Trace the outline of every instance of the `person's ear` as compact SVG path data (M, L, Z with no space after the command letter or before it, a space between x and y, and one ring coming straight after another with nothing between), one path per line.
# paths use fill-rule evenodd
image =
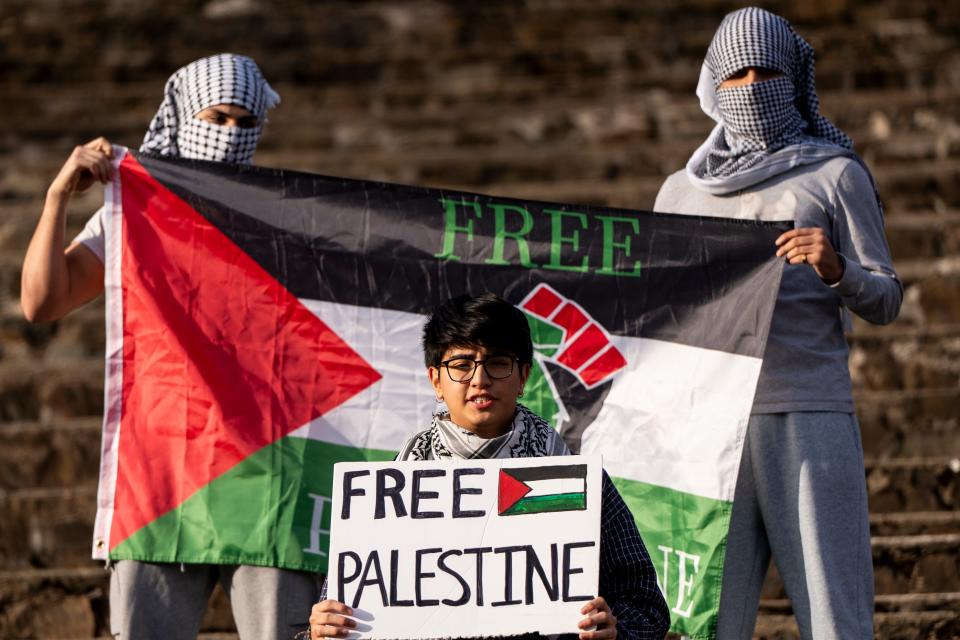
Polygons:
M428 367L428 375L435 392L436 400L443 400L443 397L440 380L441 380L440 376L441 372L439 367Z

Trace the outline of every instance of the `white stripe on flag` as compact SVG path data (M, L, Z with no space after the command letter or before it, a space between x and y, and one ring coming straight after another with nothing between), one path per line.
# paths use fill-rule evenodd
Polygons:
M420 344L423 325L428 318L422 315L379 308L357 306L301 299L301 303L318 317L380 373L381 379L343 404L293 432L292 436L369 449L398 450L404 441L415 433L428 427L436 402L424 363Z
M602 453L609 474L715 499L732 500L741 447L751 407L754 389L760 368L760 359L662 341L614 336L610 337L630 364L616 378L597 419L584 433L582 453ZM427 427L436 404L422 358L420 341L425 315L301 299L304 304L382 374L382 379L345 403L294 432L292 436L369 449L397 450L409 436Z
M581 454L603 453L605 470L612 475L716 499L732 500L742 445L761 363L760 359L662 341L612 336L612 340L624 355L629 365L615 380L597 419L584 433Z
M119 458L120 430L122 411L123 371L123 331L122 254L122 186L118 167L126 155L127 149L115 144L113 161L114 173L113 180L105 186L105 202L103 215L105 235L105 272L104 281L106 311L104 413L99 484L97 502L98 507L94 525L92 558L104 560L108 557L114 511Z
M581 478L557 478L555 479L529 480L525 482L532 490L523 497L536 497L546 495L552 495L572 493L583 493L585 490L585 480Z

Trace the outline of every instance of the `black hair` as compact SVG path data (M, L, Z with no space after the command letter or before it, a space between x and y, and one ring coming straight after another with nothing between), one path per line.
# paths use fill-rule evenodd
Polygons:
M435 308L430 318L424 326L422 343L426 367L438 366L447 350L454 347L482 346L488 349L502 349L512 352L523 365L532 363L533 350L529 326L524 313L514 306L492 293L485 293L477 296L463 295L449 299Z

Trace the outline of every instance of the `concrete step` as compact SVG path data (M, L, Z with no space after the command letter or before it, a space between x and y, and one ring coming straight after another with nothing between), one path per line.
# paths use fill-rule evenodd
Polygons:
M958 570L960 543L960 527L943 512L936 515L924 514L925 521L935 520L948 521L953 528L951 533L884 536L873 535L871 539L874 569L877 611L910 611L937 610L951 608L960 609L960 574ZM771 563L763 588L761 609L769 613L790 613L790 607L775 564ZM875 529L878 515L871 513L871 522ZM906 514L894 514L901 521Z
M947 257L960 254L960 211L939 212L905 212L887 211L885 219L886 235L895 264L908 260L916 260Z
M875 612L881 613L960 610L960 592L948 592L911 593L897 594L879 594L875 596ZM763 597L760 602L761 611L772 613L781 613L793 611L789 600L785 598L769 598Z
M874 636L883 640L906 640L960 638L960 618L956 610L948 610L939 611L912 611L888 613L880 611L874 615ZM754 640L800 640L799 630L793 615L760 613L753 635Z
M714 123L701 112L692 91L674 94L661 89L618 90L615 95L562 96L515 104L507 94L495 102L477 103L470 99L454 104L386 108L381 104L327 106L329 89L292 84L278 89L284 94L283 107L274 113L260 152L285 154L298 150L322 151L333 156L346 152L464 148L480 149L522 142L530 144L572 143L571 154L583 143L644 149L651 157L661 154L685 156L702 141ZM23 123L14 133L0 138L0 151L17 151L24 142L48 147L78 142L100 135L135 145L156 108L158 87L136 82L132 88L110 84L100 88L29 87L13 93L8 117ZM831 92L822 96L826 112L858 142L858 149L873 166L894 162L953 157L960 153L957 96L947 91L937 93L908 90L881 97L868 93L871 100L851 100L857 94ZM60 118L36 118L32 115L46 110L53 100ZM61 118L70 118L72 139L66 140ZM99 110L89 109L91 98L103 103ZM435 95L432 91L418 88L415 95ZM909 97L898 100L898 93Z
M76 487L25 489L3 492L0 496L0 504L5 514L0 526L3 536L0 545L0 566L8 570L25 570L39 568L62 570L89 567L91 562L93 527L96 508L97 484L95 480L78 483ZM93 465L92 469L95 473L99 466Z
M102 564L88 561L87 566L65 569L35 569L0 571L0 638L49 637L82 639L109 638L109 617L108 608L109 574ZM229 602L218 583L211 595L202 623L198 640L223 640L237 637Z
M957 157L960 153L960 126L954 125L955 127L939 134L934 132L903 132L883 138L871 139L863 131L851 130L846 131L854 140L858 141L857 150L871 168L875 168L919 161L940 160Z
M947 388L960 387L960 324L918 326L896 323L876 330L860 325L848 338L850 345L850 367L852 380L857 388L866 390Z
M872 538L876 592L881 595L912 594L960 590L960 529L953 533L904 536L876 537Z
M937 457L878 459L867 457L865 461L870 511L876 513L886 513L910 511L960 510L960 450L952 455Z
M0 571L0 636L9 638L42 637L44 628L48 636L52 632L56 637L91 638L105 632L108 623L107 602L109 576L101 563L98 567L90 562L87 567L67 570L44 570Z
M956 208L960 205L960 184L957 180L959 167L956 161L934 161L903 163L883 167L874 171L879 190L885 203L892 208L907 209L933 209Z
M227 25L210 15L185 18L156 3L146 3L138 10L111 17L116 29L138 33L152 28L183 32L185 40L176 42L178 58L187 59L233 43L237 29L256 32L261 38L251 40L251 54L263 61L268 77L293 77L314 82L344 80L342 68L350 71L359 84L430 77L433 71L482 60L502 70L531 75L574 75L601 74L611 69L627 69L644 78L656 75L661 64L671 70L688 69L695 73L724 7L659 8L653 11L624 3L601 8L522 6L497 3L440 5L410 3L402 9L363 4L353 9L334 2L307 13L298 4L284 3L268 11L253 9L233 13ZM949 20L882 21L868 13L861 16L856 31L846 22L864 11L842 11L826 19L799 23L803 34L832 55L820 55L817 78L822 85L900 87L929 80L936 66L950 61L953 23ZM59 30L35 16L44 10L27 3L20 11L23 27L9 34L12 44L7 51L22 65L10 79L33 81L47 77L72 77L79 81L94 81L103 75L95 72L103 68L109 77L124 78L153 73L162 79L174 65L167 51L140 50L121 56L121 39L101 37L75 43L76 56L57 56L61 48L41 45L58 42ZM75 10L62 28L72 25L72 32L99 33L97 15ZM672 38L662 38L662 24L674 26ZM383 60L395 60L398 68L382 68ZM900 53L892 65L888 46ZM21 3L10 2L3 7L10 13ZM890 29L886 23L909 26ZM682 86L693 86L686 77Z
M871 531L873 535L882 537L916 535L950 534L960 531L960 511L923 511L915 512L870 513L870 520Z
M936 278L951 277L960 275L960 255L955 254L935 259L901 260L895 266L899 278L907 285L924 280Z
M48 323L29 323L24 319L18 305L12 313L8 312L0 316L0 362L24 362L31 359L50 362L69 362L86 359L99 359L102 363L105 344L105 316L102 296L59 321Z
M34 362L29 367L23 362L0 362L0 423L20 420L49 422L53 420L102 415L103 407L103 357L77 360L65 360L61 363L44 363L38 367Z
M945 452L956 452L960 427L960 416L957 411L960 401L960 388L904 391L889 390L868 392L858 390L854 396L864 449L868 456L891 458L943 456Z
M19 490L43 490L51 488L68 488L72 490L87 483L96 483L98 476L102 419L98 415L45 422L12 422L0 423L0 491L5 492L1 496L8 496L8 492Z

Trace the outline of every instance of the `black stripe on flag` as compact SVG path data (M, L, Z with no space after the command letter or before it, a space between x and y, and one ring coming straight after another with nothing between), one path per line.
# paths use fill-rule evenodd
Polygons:
M601 207L561 205L374 182L333 178L277 169L170 159L134 154L152 176L204 216L298 298L426 314L452 295L493 291L517 305L540 283L547 283L560 294L578 303L611 334L657 339L761 358L775 295L758 300L756 292L778 284L783 262L773 256L774 239L790 225L641 212ZM589 228L581 231L578 257L595 266L603 263L603 236L596 223L600 215L638 221L632 258L615 263L618 271L630 269L639 255L642 264L638 277L601 275L595 268L586 273L522 267L516 241L506 242L503 255L510 265L487 264L493 233L491 215L477 220L471 243L460 233L457 261L436 258L443 246L444 214L441 198L475 203L485 212L492 203L525 209L537 221L527 236L531 262L541 266L549 262L553 235L544 222L547 210L586 216Z
M532 467L526 467L510 468L504 467L503 470L518 480L524 482L549 479L564 479L571 478L586 479L587 471L587 465L583 464L578 464L574 465L563 465Z

